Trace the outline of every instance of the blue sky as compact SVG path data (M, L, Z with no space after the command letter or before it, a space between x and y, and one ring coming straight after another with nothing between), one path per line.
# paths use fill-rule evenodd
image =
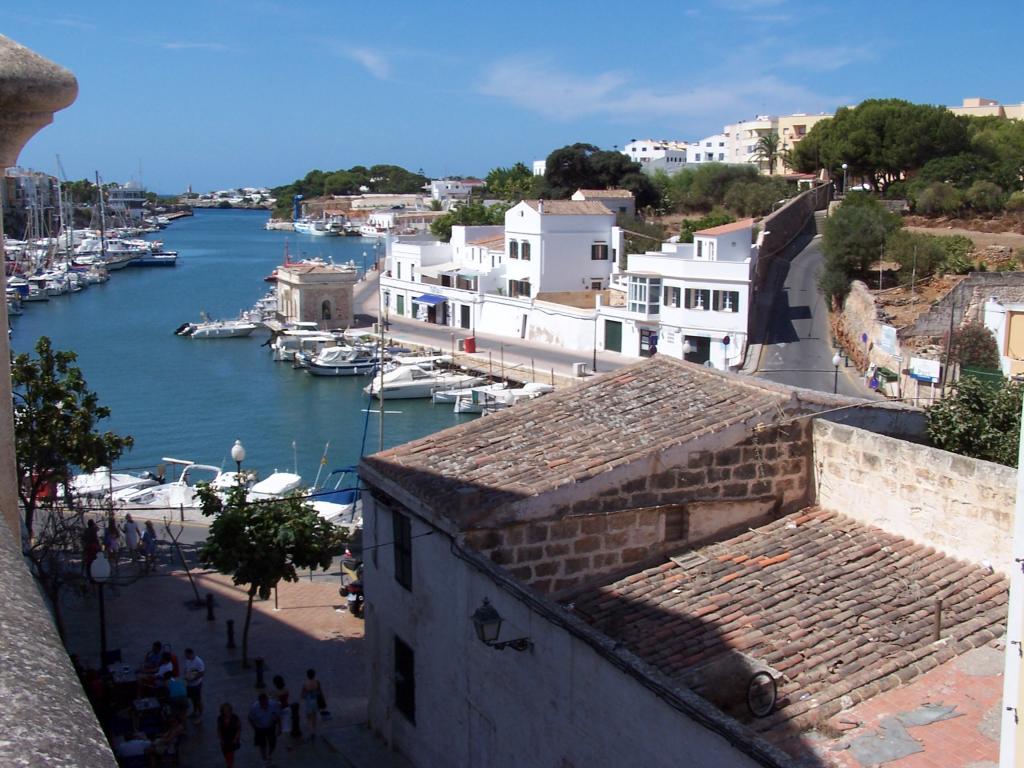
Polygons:
M36 1L0 5L0 32L72 70L79 80L79 98L28 144L19 164L55 174L58 153L70 178L90 177L96 169L109 182L140 178L151 189L165 193L290 182L310 170L392 163L433 175L483 175L491 168L539 158L567 143L584 140L609 149L635 138L695 139L720 131L723 124L763 114L827 111L871 97L894 97L952 106L969 96L986 96L1007 103L1024 102L1024 56L1020 43L1024 2L997 0L974 6L960 2L739 0L617 2L389 2L237 0L180 0L176 3Z

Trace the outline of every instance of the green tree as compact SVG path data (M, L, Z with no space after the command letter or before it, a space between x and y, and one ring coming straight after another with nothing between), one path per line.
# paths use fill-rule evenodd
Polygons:
M533 188L534 176L532 172L525 164L519 162L509 168L498 167L491 170L486 177L488 195L514 204L529 197Z
M239 485L229 490L224 499L205 483L197 490L203 515L212 518L206 541L200 552L200 560L220 572L231 576L234 584L245 587L248 598L242 641L242 666L248 666L248 639L254 598L267 599L280 581L297 582L299 569L327 569L345 541L344 532L325 520L299 495L277 500L253 502L247 500L245 487Z
M1000 356L997 342L993 334L982 322L970 322L954 333L951 349L951 360L965 367L989 371L1000 371Z
M776 164L781 157L781 139L777 132L773 131L759 137L755 145L753 156L759 163L763 163L769 174L773 174Z
M1024 384L1003 380L995 384L973 377L962 377L957 382L953 393L927 409L927 433L932 446L956 453L1013 467L1017 466Z
M110 432L95 432L97 422L109 417L110 409L100 405L96 394L88 389L81 371L75 364L76 353L54 350L48 337L39 337L35 347L36 357L26 353L17 354L12 361L12 387L15 393L15 443L19 498L23 506L25 527L30 543L33 537L34 519L42 490L56 484L70 485L73 466L87 472L102 466L109 466L133 445L133 439Z
M863 273L879 258L887 238L899 225L899 217L891 213L879 202L867 194L852 192L826 221L822 247L825 258L819 284L822 291L835 301L842 301L848 293L850 280L857 275Z
M552 151L546 161L546 169L543 182L533 190L546 198L567 199L578 189L603 189L621 187L625 178L641 191L636 202L638 206L650 205L653 201L647 201L647 196L656 192L654 187L636 179L634 175L643 172L640 164L631 160L621 152L602 150L591 144L577 143Z
M1001 212L1005 206L1006 196L1003 190L993 182L985 180L978 180L973 183L965 194L964 198L967 204L978 213L991 214Z
M898 277L901 285L910 285L912 280L916 283L943 270L947 262L947 254L938 237L913 233L899 229L892 232L886 240L885 249L887 260L899 262L900 266Z
M715 209L708 214L696 219L684 219L681 224L679 243L693 243L695 232L726 224L732 223L736 220L734 216L724 209Z
M449 242L451 238L452 227L458 225L468 226L483 225L496 225L504 223L504 215L509 207L505 205L498 205L486 206L481 203L467 202L454 210L436 219L430 226L431 232L443 242Z
M917 192L913 200L914 211L927 216L956 215L963 206L963 196L957 189L950 184L938 182L933 182Z

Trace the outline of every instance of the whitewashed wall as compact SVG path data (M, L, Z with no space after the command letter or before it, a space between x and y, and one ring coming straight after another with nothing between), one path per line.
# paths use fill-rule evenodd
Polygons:
M394 580L391 511L368 501L364 537L368 550L381 541L376 557L367 556L365 579L367 597L366 642L370 667L369 715L372 728L417 766L512 768L522 766L634 766L675 768L682 763L710 768L753 766L759 764L733 747L724 737L700 725L606 659L584 640L545 618L453 553L450 539L412 517L412 590L408 591ZM529 636L534 648L523 652L489 649L476 638L470 617L487 596L504 619L501 639ZM394 707L394 639L396 635L415 651L416 723L412 723Z

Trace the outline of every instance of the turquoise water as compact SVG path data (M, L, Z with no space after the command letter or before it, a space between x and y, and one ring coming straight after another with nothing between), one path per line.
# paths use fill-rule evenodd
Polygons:
M263 334L244 339L192 340L172 333L185 321L197 321L203 309L213 318L231 318L250 306L269 289L263 278L282 262L286 241L292 259L319 256L339 262L373 259L373 242L359 238L323 238L263 230L267 213L230 210L197 210L195 216L176 221L158 235L167 249L179 251L177 267L130 268L114 272L107 283L43 303L27 304L23 315L12 319L14 352L30 351L39 335L49 335L57 349L74 350L88 385L113 412L99 427L135 437L135 448L120 461L120 467L152 468L167 456L230 468L230 449L236 439L243 441L247 454L245 465L264 475L276 469L296 471L312 483L328 441L327 470L357 463L368 401L363 391L365 377L321 378L272 360ZM385 447L399 444L456 424L468 418L425 400L388 403L385 419ZM379 449L379 415L369 414L368 454Z

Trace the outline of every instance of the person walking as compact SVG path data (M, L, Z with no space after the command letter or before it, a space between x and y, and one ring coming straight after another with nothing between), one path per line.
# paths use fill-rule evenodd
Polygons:
M222 703L217 720L217 732L221 750L225 763L226 768L233 768L235 752L239 750L241 745L241 725L239 717L234 712L230 703Z
M83 532L82 540L83 544L83 569L84 575L89 576L89 570L92 563L96 558L101 548L99 533L99 529L94 520L89 519Z
M202 692L202 686L205 673L205 665L202 659L196 655L192 648L186 648L184 652L185 659L183 667L188 699L192 704L192 718L197 721L201 718L203 713Z
M124 532L126 548L133 563L138 557L141 538L142 534L138 524L133 520L132 515L128 513L122 526L123 534Z
M273 699L277 700L281 708L281 732L292 730L291 713L289 702L290 695L285 683L284 678L280 675L275 675L272 679L272 689L270 695Z
M310 740L316 739L316 732L317 714L321 708L320 703L323 699L322 689L314 669L307 669L306 678L302 685L301 692L301 699L310 730Z
M276 746L276 741L280 718L280 706L276 700L271 700L265 692L261 692L256 700L250 707L248 718L254 732L254 744L259 749L261 757L265 765L270 765L271 758Z
M145 572L148 573L155 563L156 547L157 537L152 521L148 520L145 523L145 529L142 535L142 547L145 560Z
M113 569L116 569L120 545L120 531L117 525L114 515L111 513L108 518L104 536L104 549Z

